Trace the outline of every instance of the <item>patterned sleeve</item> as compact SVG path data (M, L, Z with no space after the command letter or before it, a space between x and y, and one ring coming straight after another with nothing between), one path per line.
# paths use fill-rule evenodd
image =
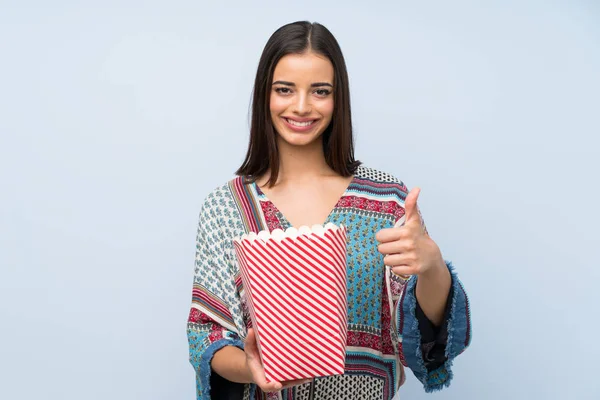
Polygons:
M435 328L425 315L418 304L415 291L417 280L415 275L391 291L400 296L395 305L395 325L398 329L399 343L399 350L403 365L411 369L414 374L423 384L426 392L431 392L443 389L449 385L452 379L452 372L451 368L453 360L469 346L471 339L471 326L469 304L467 295L451 263L446 261L452 280L443 321L439 328ZM404 223L404 201L409 191L404 183L398 179L398 189L397 194L401 205L401 209L396 216L397 222ZM427 233L427 228L422 215L419 209L419 215Z
M215 381L211 374L211 362L215 353L225 346L235 346L243 349L243 344L238 334L227 298L236 295L235 285L221 247L223 240L218 219L210 204L210 198L207 198L201 210L197 232L195 265L191 308L187 325L187 334L189 346L189 359L196 373L197 395L198 400L207 400L211 398L211 382Z
M416 377L423 383L426 392L434 392L450 385L452 377L452 372L451 368L453 360L469 346L471 338L471 328L469 304L466 293L450 262L446 262L451 274L452 280L444 321L441 327L433 332L417 302L415 291L417 281L417 277L412 277L407 281L397 305L395 322L401 339L400 344L400 351L402 355L403 364L411 369Z

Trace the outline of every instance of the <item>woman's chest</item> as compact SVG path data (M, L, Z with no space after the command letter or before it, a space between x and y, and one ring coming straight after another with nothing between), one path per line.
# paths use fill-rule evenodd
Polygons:
M283 228L290 226L298 227L303 226L311 226L317 224L323 224L327 222L328 218L343 197L349 183L347 178L336 178L303 185L295 188L275 188L267 190L266 188L259 189L261 193L265 194L262 202L267 204L281 215Z
M392 219L380 214L366 212L362 213L346 212L339 210L332 214L330 221L338 225L345 225L347 232L347 265L348 309L349 323L364 326L379 327L381 318L385 278L385 266L383 260L383 256L378 250L375 236L378 231L391 225Z

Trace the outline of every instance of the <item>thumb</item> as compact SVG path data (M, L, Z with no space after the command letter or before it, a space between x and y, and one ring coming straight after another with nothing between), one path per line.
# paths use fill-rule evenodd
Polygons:
M420 188L416 187L410 191L405 199L405 210L406 214L405 218L407 222L414 219L420 219L417 202L420 192Z
M248 353L252 356L256 353L257 349L256 340L256 336L253 328L249 328L247 332L247 334L246 338L244 342L244 347L247 353Z
M257 384L262 390L268 392L281 390L282 386L281 382L273 382L267 383L262 364L262 362L258 353L258 347L256 341L256 335L253 328L249 328L247 334L244 349L247 355L247 364L251 374L253 383Z

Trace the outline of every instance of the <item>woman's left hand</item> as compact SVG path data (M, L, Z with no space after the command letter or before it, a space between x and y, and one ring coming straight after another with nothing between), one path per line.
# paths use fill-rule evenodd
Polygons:
M418 210L417 202L420 191L418 187L410 191L405 200L405 222L403 226L383 229L377 233L376 240L380 243L377 250L384 255L384 264L390 266L394 273L405 277L411 275L425 275L440 268L445 268L445 264L439 248L427 233Z

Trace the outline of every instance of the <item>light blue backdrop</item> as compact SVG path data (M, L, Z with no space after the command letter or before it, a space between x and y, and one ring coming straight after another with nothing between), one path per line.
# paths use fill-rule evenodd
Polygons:
M205 194L230 178L245 154L252 80L262 47L270 34L282 24L303 18L323 22L337 37L348 60L359 158L368 165L394 173L411 186L422 186L421 206L431 234L457 266L471 297L474 328L473 346L455 362L455 380L449 390L428 397L412 376L402 390L402 399L600 399L597 282L600 277L598 184L600 132L600 7L597 1L538 1L320 2L214 2L196 1L82 2L61 0L0 2L0 399L79 399L193 399L193 371L187 361L185 326L191 295L196 219Z

